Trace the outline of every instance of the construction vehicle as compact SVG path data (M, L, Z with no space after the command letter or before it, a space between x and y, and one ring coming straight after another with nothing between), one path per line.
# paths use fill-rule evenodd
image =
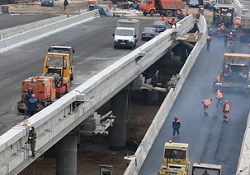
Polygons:
M250 42L250 16L242 16L240 17L241 23L239 30L240 35L239 36L239 40L242 42Z
M173 143L170 139L170 141L165 143L164 147L163 160L162 164L158 173L158 175L167 175L171 174L180 175L188 175L189 173L189 164L190 166L188 151L188 144L186 143ZM192 175L203 175L204 172L206 172L210 175L222 175L222 167L221 165L209 164L202 163L199 161L198 163L194 163L192 166Z
M242 91L247 95L250 91L250 80L249 76L250 72L250 54L234 53L225 53L224 56L223 64L221 73L217 76L214 82L214 90L221 89L237 91Z
M148 15L146 14L150 14L150 16L154 16L153 15L158 13L162 15L170 17L173 16L177 16L176 11L180 9L184 9L184 4L182 0L142 0L140 4L139 5L139 9L143 11L143 15L146 16Z
M158 175L165 175L169 174L184 175L188 175L189 167L190 164L188 154L188 144L184 143L174 143L171 141L165 143L164 148L163 156L163 160L162 164L158 173Z
M135 19L119 19L117 22L117 26L115 30L115 33L113 33L114 39L114 49L121 47L127 47L132 49L132 48L136 47L139 35L139 20Z
M227 33L233 30L232 28L233 28L234 17L235 11L232 5L233 4L216 4L213 13L213 17L211 26L215 34L217 31L217 30L222 23L225 25L225 32L227 32Z
M44 58L43 73L41 76L33 76L23 81L22 86L22 91L21 100L17 104L17 109L19 114L27 114L27 103L25 99L25 93L27 92L28 88L32 88L33 92L37 98L39 107L38 111L49 105L54 102L56 98L60 98L63 95L68 92L71 85L71 81L73 80L73 55L74 51L71 47L65 46L51 46L48 51Z

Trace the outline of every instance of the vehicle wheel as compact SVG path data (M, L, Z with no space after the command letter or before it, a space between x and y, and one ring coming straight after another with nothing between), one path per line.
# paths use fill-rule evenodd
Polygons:
M150 16L153 16L154 14L154 10L151 10L150 12Z
M174 16L173 15L173 11L172 10L167 10L166 15L168 17Z
M144 11L143 14L145 16L147 16L147 12Z

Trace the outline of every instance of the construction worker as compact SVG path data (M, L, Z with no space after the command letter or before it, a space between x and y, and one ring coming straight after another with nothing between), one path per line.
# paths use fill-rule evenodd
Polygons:
M221 82L222 78L221 74L218 74L216 77L216 82L219 83Z
M30 86L25 94L25 103L28 104L29 98L30 100L32 93L33 95L33 90Z
M176 15L179 20L179 18L180 16L182 12L181 13L181 9L177 9L176 11Z
M35 94L32 94L30 100L29 98L28 105L29 117L30 117L36 113L38 108L36 96L35 98Z
M213 99L204 99L202 102L204 110L204 115L206 115L207 117L208 113L210 104L211 106L212 100Z
M179 130L181 125L180 121L177 116L174 116L173 122L172 123L173 133L173 137L174 139L176 132L178 134L178 138L180 134Z
M227 100L225 100L223 107L223 111L222 109L223 113L223 117L224 121L228 121L229 114L230 106Z
M173 25L176 29L176 26L175 19L173 18L168 20L168 24L170 25L170 28L173 28Z
M223 94L219 88L216 92L216 98L217 100L216 107L218 107L219 103L222 107L223 105Z
M163 15L160 16L160 21L166 21L166 17Z
M198 13L204 15L204 9L203 8L199 8L198 11Z
M223 22L220 27L221 35L224 36L226 26L225 28L225 26Z
M201 175L208 175L210 174L206 171L208 170L204 170L203 174Z
M31 157L35 157L35 151L36 141L37 135L35 131L35 128L32 126L30 129L27 142L25 143L28 144L26 143L30 144L32 154Z
M206 39L207 43L207 50L209 50L210 46L210 45L212 38L211 34L209 34Z
M186 12L186 16L189 16L191 13L187 8Z
M64 6L64 13L67 9L68 4L69 6L68 0L64 0L63 4Z

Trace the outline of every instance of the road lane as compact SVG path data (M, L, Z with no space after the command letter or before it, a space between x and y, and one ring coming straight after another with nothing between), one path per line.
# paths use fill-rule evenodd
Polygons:
M23 80L33 75L41 75L43 63L43 58L46 53L49 46L53 44L58 45L69 45L74 47L76 52L74 63L75 69L73 86L71 89L78 86L88 79L113 63L131 51L126 49L113 49L113 38L112 33L114 32L118 18L97 18L92 21L78 25L64 31L43 38L38 41L33 42L11 50L0 55L1 62L0 67L0 91L1 89L0 97L2 101L0 105L0 133L1 135L23 119L23 116L17 116L16 105L21 98L21 84ZM141 29L146 25L152 26L152 20L141 20ZM146 42L139 41L138 46Z
M188 143L190 147L190 158L191 164L200 160L205 163L221 164L225 175L235 175L242 141L248 114L250 99L241 94L225 92L224 96L229 102L231 106L231 110L228 124L223 121L221 109L215 107L216 102L215 93L213 90L213 80L218 73L220 72L222 64L222 57L224 53L229 51L229 49L223 46L223 39L214 38L211 44L210 50L203 49L188 77L178 98L156 140L139 174L142 175L156 175L160 167L162 161L163 147L165 142L173 139L171 125L174 114L179 116L182 124L181 130L181 135L179 139L175 139L172 141ZM207 117L204 116L201 101L206 98L213 98L213 104L211 108L212 113ZM237 48L238 52L246 53L250 53L249 48L246 44L241 44L237 43Z
M2 14L4 15L0 15L0 30L2 30L15 27L17 26L24 25L29 23L36 22L42 20L52 18L57 16L55 15L10 15Z

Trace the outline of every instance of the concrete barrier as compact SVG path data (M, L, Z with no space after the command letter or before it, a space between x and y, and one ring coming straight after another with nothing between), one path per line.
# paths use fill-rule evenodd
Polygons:
M45 26L41 26L37 28L30 30L26 30L25 32L0 40L0 53L21 45L30 42L32 42L41 38L66 29L79 24L93 19L97 12L97 10L95 10L67 18L61 20Z
M242 143L241 151L239 159L238 164L236 175L249 175L250 173L250 109L249 111L248 118L246 128L244 135L244 137Z
M190 71L206 41L207 27L206 21L204 17L202 15L198 21L198 25L199 29L203 34L199 42L197 42L189 56L185 64L181 70L179 74L180 76L180 80L179 80L175 89L171 89L168 94L164 100L153 121L145 135L135 154L135 157L130 163L124 174L125 175L135 175L139 174L139 172L154 142L164 123L175 101L178 96L178 95L181 90L186 78L188 75ZM188 22L184 20L179 23L184 24ZM181 25L180 27L182 28L186 27Z
M21 33L27 32L27 31L36 29L37 28L52 24L53 23L60 21L64 19L67 19L67 16L65 15L61 16L59 16L52 18L47 19L35 22L34 22L27 24L15 27L6 29L0 31L0 40L4 39L17 35Z

